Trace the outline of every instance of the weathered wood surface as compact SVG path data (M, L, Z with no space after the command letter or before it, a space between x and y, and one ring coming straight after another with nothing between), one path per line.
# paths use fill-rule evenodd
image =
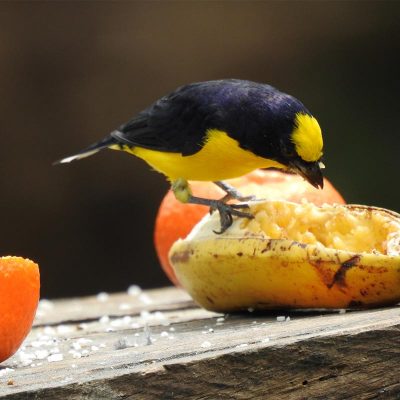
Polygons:
M197 308L185 293L177 289L169 288L138 293L95 297L42 303L33 330L18 353L0 366L0 397L6 399L278 399L400 399L400 307L342 313L335 311L250 313L224 316ZM278 321L277 316L289 316L290 320Z

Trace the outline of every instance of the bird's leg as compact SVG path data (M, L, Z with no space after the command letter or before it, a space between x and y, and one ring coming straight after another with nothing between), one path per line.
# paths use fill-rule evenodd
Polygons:
M183 179L178 179L172 182L172 190L176 198L183 203L196 204L207 206L212 210L218 210L220 215L221 231L214 231L215 233L220 234L224 232L232 225L233 221L232 216L236 216L251 219L255 218L252 214L238 210L244 208L248 208L248 204L227 204L222 200L207 199L193 196L187 180Z
M223 181L214 181L215 186L216 185L224 191L226 192L226 194L221 200L221 201L226 202L232 199L234 199L240 201L245 201L256 200L255 196L243 196L237 189Z

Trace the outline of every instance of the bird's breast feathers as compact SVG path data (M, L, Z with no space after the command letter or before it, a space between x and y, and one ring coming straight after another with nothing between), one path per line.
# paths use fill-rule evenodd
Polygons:
M276 161L260 157L249 151L241 148L236 140L231 138L226 132L215 129L209 129L206 134L203 145L199 151L193 155L185 156L179 153L157 151L136 146L136 147L124 146L124 150L146 161L151 167L167 176L171 181L181 178L189 180L208 181L216 181L238 177L250 172L258 168L286 168Z

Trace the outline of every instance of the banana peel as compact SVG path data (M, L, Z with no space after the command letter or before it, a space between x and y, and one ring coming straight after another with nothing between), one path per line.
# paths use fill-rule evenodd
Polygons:
M400 301L400 215L395 212L375 207L355 205L326 205L319 207L309 203L298 204L282 201L263 201L250 204L250 211L256 217L252 220L236 219L231 227L221 235L217 235L212 231L220 229L218 212L206 216L192 231L186 239L175 242L170 251L170 260L181 284L198 304L209 310L223 312L248 309L329 308L367 308L394 304Z

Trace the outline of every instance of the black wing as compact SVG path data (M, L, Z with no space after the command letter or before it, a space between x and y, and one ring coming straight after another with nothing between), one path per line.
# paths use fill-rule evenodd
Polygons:
M302 112L309 113L301 103L293 97L283 93L268 85L247 81L231 79L195 83L179 88L174 92L162 98L111 134L117 141L133 146L139 146L155 150L170 152L177 152L183 155L192 155L201 149L207 130L213 128L226 132L229 136L238 141L242 148L250 150L259 155L278 159L282 140L290 144L289 135L293 128L294 116L296 112Z
M162 98L111 134L117 141L133 146L138 146L154 150L180 153L184 155L192 155L201 149L207 129L211 127L216 127L215 107L202 96L201 84L193 84L179 88L174 92Z

